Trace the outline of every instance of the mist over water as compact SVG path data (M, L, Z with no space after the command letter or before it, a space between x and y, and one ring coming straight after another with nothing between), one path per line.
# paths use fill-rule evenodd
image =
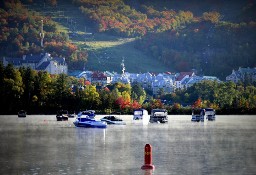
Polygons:
M147 174L140 168L144 163L144 146L148 143L152 145L153 155L153 163L156 169L149 174L226 174L256 174L256 116L241 116L237 115L223 116L217 116L216 121L195 122L191 122L191 116L177 116L169 115L169 124L149 124L148 126L136 125L132 123L132 116L118 116L126 121L128 125L122 126L108 125L107 129L85 128L76 128L73 124L74 119L69 118L69 121L57 122L54 115L29 115L25 118L19 118L16 116L1 116L0 118L0 174L89 174L112 174L116 175L125 174L130 174L134 175ZM97 116L98 119L104 116Z

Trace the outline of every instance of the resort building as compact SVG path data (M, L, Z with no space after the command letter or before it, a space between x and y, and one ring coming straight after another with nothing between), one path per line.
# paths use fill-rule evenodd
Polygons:
M256 80L256 68L243 68L239 67L239 69L237 71L233 70L232 69L232 73L226 77L226 81L231 81L235 83L238 83L239 81L244 82L246 81L251 82L255 82Z
M51 74L60 74L62 73L67 74L68 72L68 68L65 58L54 57L54 58L48 53L40 53L42 54L38 54L32 55L34 54L27 55L23 55L23 57L21 58L8 58L4 57L3 60L3 65L6 66L9 64L11 64L15 67L17 68L22 67L29 67L32 69L40 71L46 71L50 73Z

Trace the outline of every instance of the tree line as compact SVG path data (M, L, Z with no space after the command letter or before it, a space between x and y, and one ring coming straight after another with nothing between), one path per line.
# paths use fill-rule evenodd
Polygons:
M237 84L230 82L226 82L218 83L214 81L205 81L195 84L191 87L168 94L164 93L160 90L157 96L153 98L147 89L143 89L139 83L131 84L115 83L99 88L82 78L77 78L63 74L57 75L51 75L43 70L38 72L28 67L21 67L17 69L10 64L5 67L0 63L0 94L1 114L15 114L22 109L31 114L56 114L57 110L63 109L78 113L80 110L93 109L100 113L109 113L120 112L123 114L131 114L134 109L144 108L150 111L155 108L166 108L170 114L190 114L192 109L211 107L217 110L218 114L255 114L256 104L256 89L255 85L241 83Z

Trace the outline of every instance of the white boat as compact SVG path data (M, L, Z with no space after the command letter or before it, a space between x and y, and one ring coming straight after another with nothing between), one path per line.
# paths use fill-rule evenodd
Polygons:
M150 118L150 117L147 110L143 109L136 109L138 110L134 110L133 119L133 123L136 123L144 125L148 125Z
M208 121L214 121L216 119L215 114L215 110L212 108L205 108L205 115L207 120L208 118Z
M73 122L76 127L80 127L97 128L105 128L107 127L107 123L103 121L97 120L95 118L95 111L91 110L87 111L81 111L77 116L74 122Z

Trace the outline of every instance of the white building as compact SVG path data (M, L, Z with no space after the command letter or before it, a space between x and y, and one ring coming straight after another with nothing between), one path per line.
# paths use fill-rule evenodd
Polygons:
M9 64L11 64L15 67L17 68L22 67L29 67L32 69L40 71L40 70L49 72L51 74L58 74L62 73L67 74L68 72L68 68L65 58L61 58L57 57L53 58L49 53L44 53L46 54L40 53L42 54L38 54L34 55L33 54L27 55L25 55L21 58L3 58L3 65L6 66Z
M235 83L238 83L239 81L243 82L247 79L248 81L252 82L256 81L256 68L243 68L239 67L239 69L237 71L233 70L232 69L232 73L226 77L226 81L231 81Z
M196 75L195 74L194 72L182 72L178 74L176 79L175 82L175 87L179 89L181 89L186 88L185 84L187 83L188 79L189 78Z

